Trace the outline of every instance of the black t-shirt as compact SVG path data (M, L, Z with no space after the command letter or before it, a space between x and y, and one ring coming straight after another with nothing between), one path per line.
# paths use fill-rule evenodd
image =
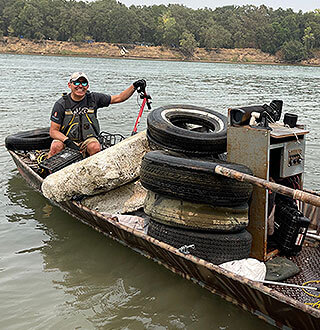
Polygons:
M54 105L52 111L50 119L57 124L62 125L65 114L65 101L62 96ZM109 106L111 101L111 96L107 94L92 92L91 96L94 101L93 103L94 105L93 107L95 111L95 115L97 115L97 109L100 108ZM82 110L88 108L89 104L88 103L88 97L86 93L85 98L78 102L73 101L69 93L68 96L72 111L81 113Z

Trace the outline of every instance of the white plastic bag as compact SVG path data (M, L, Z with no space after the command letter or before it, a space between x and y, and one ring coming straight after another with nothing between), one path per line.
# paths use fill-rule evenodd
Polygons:
M251 280L264 280L266 275L266 267L264 263L252 258L248 258L246 259L236 260L224 263L219 265L221 267L225 269L238 275L240 275L245 277Z

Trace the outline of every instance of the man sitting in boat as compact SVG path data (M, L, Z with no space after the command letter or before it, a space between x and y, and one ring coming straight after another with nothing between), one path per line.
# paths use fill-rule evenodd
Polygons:
M140 89L144 89L146 85L146 81L142 79L136 81L124 91L117 95L111 95L93 92L88 92L89 82L87 75L82 72L74 72L71 76L67 86L71 89L71 93L63 95L54 105L51 115L50 135L53 139L48 156L48 158L61 151L66 147L78 150L84 154L92 155L100 151L101 147L97 138L100 132L99 123L97 117L97 109L109 106L110 104L123 102L132 96L135 90Z

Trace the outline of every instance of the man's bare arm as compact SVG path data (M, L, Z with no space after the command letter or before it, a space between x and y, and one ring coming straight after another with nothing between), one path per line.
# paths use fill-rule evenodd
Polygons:
M131 85L125 90L119 94L117 95L112 95L111 98L110 104L119 103L126 101L126 100L132 96L135 91L135 89L133 85Z
M53 122L51 120L50 130L49 132L52 139L62 141L60 142L64 142L67 138L60 130L61 125Z

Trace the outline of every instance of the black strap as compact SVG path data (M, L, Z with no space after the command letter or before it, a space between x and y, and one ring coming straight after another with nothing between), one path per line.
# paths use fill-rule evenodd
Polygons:
M88 91L87 91L86 95L87 97L87 101L88 107L93 109L95 105L95 101L93 95L93 93L92 93Z
M66 92L64 92L62 96L64 100L64 109L67 110L68 108L68 110L70 109L71 111L71 101Z
M67 93L65 91L62 95L62 96L64 100L64 106L65 110L72 110L73 106L72 108L71 100ZM87 105L88 107L93 109L95 105L95 101L93 95L94 94L90 92L88 90L86 94L87 100Z

